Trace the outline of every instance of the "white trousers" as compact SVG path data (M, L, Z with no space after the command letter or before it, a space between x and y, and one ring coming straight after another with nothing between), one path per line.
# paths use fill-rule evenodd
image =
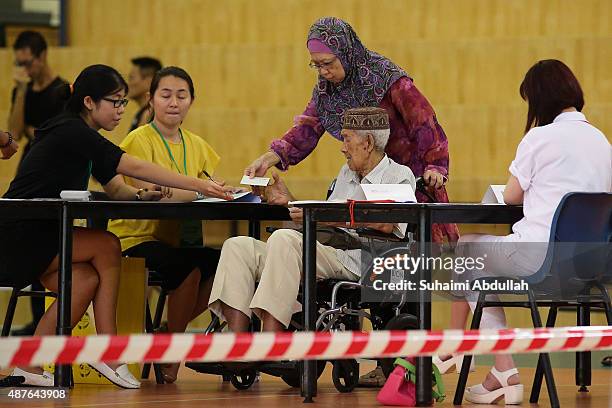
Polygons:
M266 242L243 236L228 239L224 243L215 277L209 302L210 309L223 320L221 302L250 316L253 311L260 317L259 313L262 309L270 314L287 328L293 314L301 310L301 305L296 301L301 281L302 269L302 234L294 230L281 229L274 232ZM340 279L357 281L358 277L342 265L338 259L336 249L317 243L316 275L318 279Z
M476 278L489 276L514 277L528 276L534 274L540 266L537 264L541 250L545 251L547 244L543 243L538 243L531 254L523 250L527 246L513 241L513 236L500 236L477 234L469 234L461 237L457 245L456 254L458 256L475 258L484 256L484 268L481 272L477 271L466 272L465 278L472 280ZM499 329L506 327L506 317L502 307L487 307L483 311L480 328ZM468 302L473 313L475 309L478 297L478 292L471 291L463 294ZM492 295L487 298L492 300ZM530 260L526 262L527 256ZM534 256L533 252L538 252Z

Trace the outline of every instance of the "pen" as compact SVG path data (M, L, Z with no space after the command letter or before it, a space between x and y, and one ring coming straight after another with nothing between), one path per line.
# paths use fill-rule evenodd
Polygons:
M202 174L204 174L208 179L216 184L221 186L221 184L220 184L216 181L208 174L206 170L202 170Z

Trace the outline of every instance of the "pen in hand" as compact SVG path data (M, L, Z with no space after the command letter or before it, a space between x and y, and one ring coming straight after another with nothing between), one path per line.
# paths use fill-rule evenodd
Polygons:
M202 170L202 174L203 174L211 181L216 184L223 187L224 183L220 183L215 180L208 174L206 170Z
M229 200L233 199L233 194L237 192L233 187L231 190L228 190L228 187L225 186L225 182L219 182L213 179L210 175L206 170L202 170L200 174L204 174L209 180L225 190L226 195L227 193L227 198L225 198Z
M202 174L206 176L209 180L221 187L223 187L227 194L231 195L232 196L237 193L245 192L247 191L242 188L238 187L238 188L234 187L226 186L225 182L219 182L213 179L210 175L206 170L202 170L200 174Z

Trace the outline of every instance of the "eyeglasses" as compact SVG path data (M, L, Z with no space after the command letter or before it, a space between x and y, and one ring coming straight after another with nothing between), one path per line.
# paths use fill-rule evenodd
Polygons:
M337 57L334 57L331 61L325 62L319 63L321 64L315 64L317 63L311 61L309 64L309 67L318 71L322 69L329 70L337 59Z
M29 59L31 60L19 61L14 61L14 65L17 67L23 67L28 68L33 64L34 60L35 59Z
M124 98L125 99L116 99L106 98L102 98L103 100L114 103L113 104L114 108L118 108L122 106L124 107L128 104L129 100Z

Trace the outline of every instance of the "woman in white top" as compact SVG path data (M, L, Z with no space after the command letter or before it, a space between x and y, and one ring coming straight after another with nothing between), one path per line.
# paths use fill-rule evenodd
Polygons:
M569 192L611 192L612 178L612 152L610 144L604 134L588 122L582 111L584 100L580 84L570 69L559 60L542 60L529 69L520 87L520 96L529 103L528 114L524 137L518 146L515 158L509 167L510 175L504 193L504 203L515 205L523 204L524 217L512 227L513 234L505 236L474 234L462 236L457 245L458 256L479 257L486 253L485 266L482 272L471 273L467 278L471 279L483 276L529 276L538 271L544 259L554 213L562 197ZM519 404L522 399L523 389L511 355L496 355L495 364L483 383L466 389L465 397L470 402L488 404L504 396L506 404ZM478 292L468 292L464 294L466 301L454 302L451 311L451 328L464 329L470 307L474 309ZM506 322L503 308L485 308L479 328L496 329L506 328ZM442 356L433 360L444 371L448 371L463 356Z

